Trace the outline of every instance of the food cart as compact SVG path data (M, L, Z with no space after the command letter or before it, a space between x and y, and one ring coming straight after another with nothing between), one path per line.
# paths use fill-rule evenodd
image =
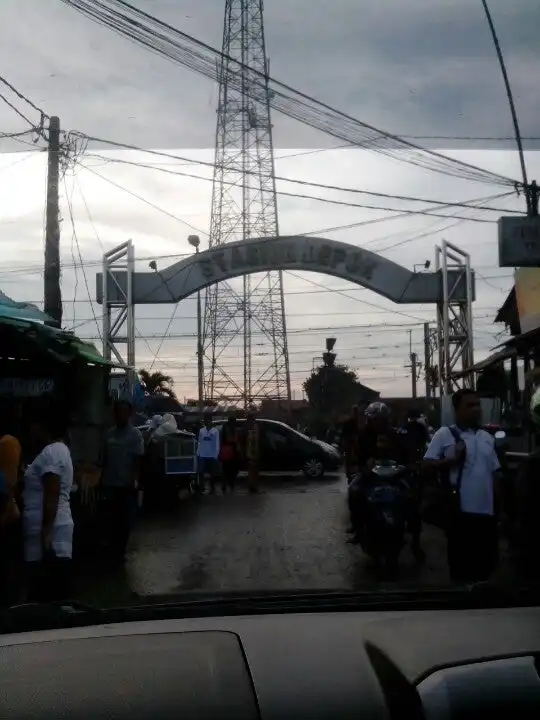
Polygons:
M156 508L169 507L171 503L177 500L182 490L189 490L197 472L196 455L197 443L196 436L192 433L178 429L172 416L167 415L162 418L157 417L150 421L147 426L141 429L145 438L145 465L143 474L144 506Z

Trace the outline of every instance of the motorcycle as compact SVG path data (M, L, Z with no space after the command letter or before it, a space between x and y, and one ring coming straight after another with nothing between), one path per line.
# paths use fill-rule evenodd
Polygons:
M411 470L392 461L377 463L362 479L365 501L365 516L362 548L380 569L384 569L391 576L395 576L399 568L399 557L404 546L407 526L407 515L411 492Z

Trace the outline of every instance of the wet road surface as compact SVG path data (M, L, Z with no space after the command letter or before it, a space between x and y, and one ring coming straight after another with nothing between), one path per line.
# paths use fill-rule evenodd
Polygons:
M329 477L319 481L269 478L263 482L261 495L250 495L241 487L234 494L207 496L183 502L178 509L169 513L140 519L132 537L128 560L124 569L103 575L95 574L79 583L79 599L99 605L121 604L135 599L195 592L328 589L333 590L354 590L381 586L381 582L376 579L369 561L358 546L347 544L346 480L342 477ZM417 566L408 547L402 552L399 585L421 587L448 584L444 539L440 532L428 526L424 527L423 544L428 556L425 565Z

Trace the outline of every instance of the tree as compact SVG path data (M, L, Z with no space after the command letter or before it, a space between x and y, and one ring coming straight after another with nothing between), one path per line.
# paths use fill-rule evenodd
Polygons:
M380 394L363 385L359 380L355 372L346 365L336 365L334 366L323 366L313 371L303 384L303 388L312 407L316 412L327 418L334 414L347 412L352 405L364 402L374 402Z
M151 372L143 369L139 371L139 376L142 388L146 395L155 396L165 396L175 399L177 398L172 388L174 381L172 377L159 371Z

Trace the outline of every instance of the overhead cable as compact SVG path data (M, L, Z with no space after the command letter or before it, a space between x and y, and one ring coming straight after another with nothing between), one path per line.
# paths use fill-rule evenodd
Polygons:
M470 207L467 203L449 201L444 203L440 200L366 190L299 179L276 175L274 177L276 181L341 192L366 195L376 197L411 202L418 202L437 205L443 204L449 207ZM120 158L106 158L95 153L87 153L85 157L95 157L110 163L119 163L158 171L163 173L213 182L213 178L188 173ZM144 153L164 155L170 158L212 168L216 167L215 163L209 161L195 160L163 152L148 150L133 146L84 135L88 141L93 140ZM304 196L287 192L277 191L281 195L296 197L304 197L308 199L325 200L314 196ZM486 209L498 212L509 212L505 209L492 207ZM246 170L245 175L258 174L254 171ZM234 183L239 188L243 188L242 184ZM84 136L79 133L71 133L79 135Z
M65 4L104 26L160 55L218 82L226 71L229 86L255 100L266 99L274 110L353 145L436 172L456 177L514 187L521 185L518 181L425 148L394 134L380 130L263 73L247 66L207 44L172 26L122 0L60 0ZM247 74L249 82L244 82Z

